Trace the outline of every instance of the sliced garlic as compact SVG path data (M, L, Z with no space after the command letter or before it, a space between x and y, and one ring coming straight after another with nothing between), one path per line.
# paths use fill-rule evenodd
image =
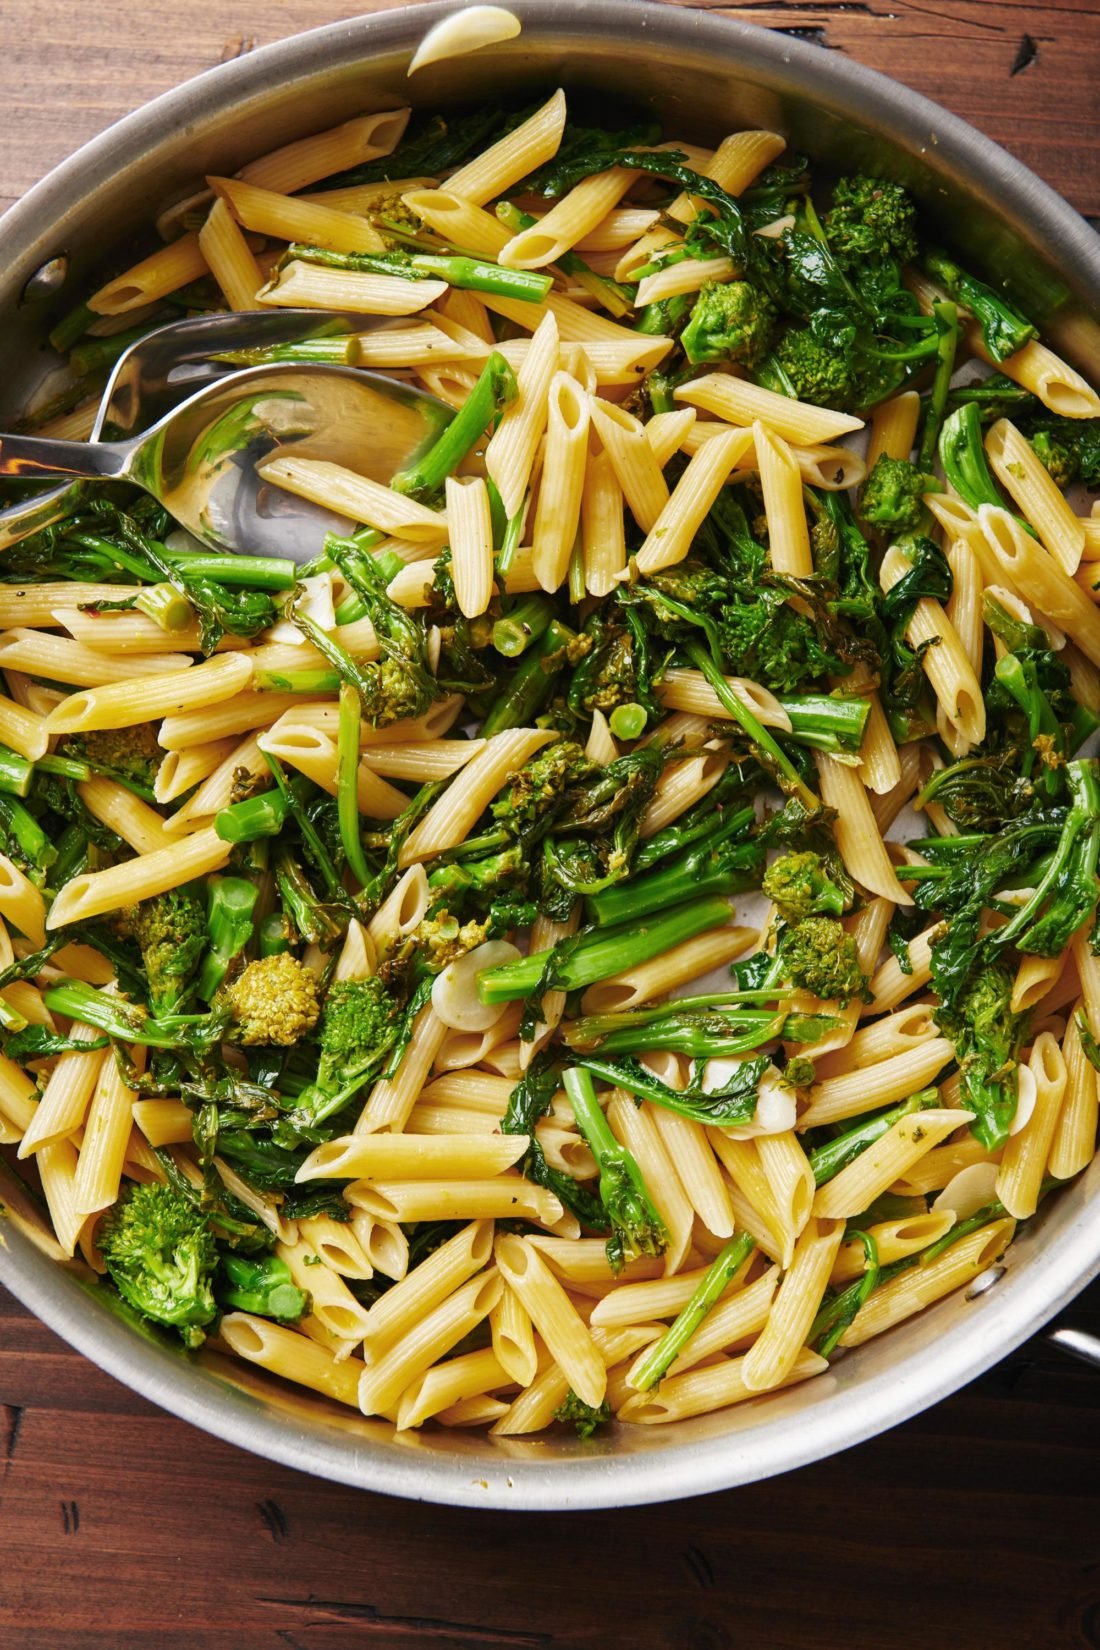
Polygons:
M993 1163L976 1163L959 1170L939 1193L931 1205L932 1212L952 1211L957 1221L965 1219L994 1200L999 1167Z
M1037 1098L1037 1080L1029 1065L1020 1064L1017 1068L1017 1104L1015 1114L1007 1132L1012 1136L1020 1133L1030 1120L1035 1109Z
M794 1128L797 1117L796 1095L793 1089L783 1083L781 1073L773 1066L768 1066L758 1085L756 1109L750 1122L742 1125L723 1126L723 1131L730 1139L745 1140L764 1135L780 1134ZM721 1057L707 1061L701 1082L704 1092L711 1093L730 1081L744 1061Z
M483 943L448 965L435 979L432 990L432 1005L437 1017L449 1028L465 1032L485 1031L495 1024L511 1005L507 1003L483 1004L478 997L477 983L480 972L520 959L521 954L517 947L504 940L491 940Z
M408 76L429 64L449 58L467 54L516 37L521 33L521 22L513 13L501 7L489 5L473 5L445 18L426 34L410 62L407 72Z

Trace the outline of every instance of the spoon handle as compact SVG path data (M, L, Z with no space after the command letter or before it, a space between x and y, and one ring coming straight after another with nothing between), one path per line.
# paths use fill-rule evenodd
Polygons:
M43 438L32 435L4 435L0 436L0 477L58 477L73 476L103 479L119 478L126 475L130 457L130 445L121 443L85 443Z

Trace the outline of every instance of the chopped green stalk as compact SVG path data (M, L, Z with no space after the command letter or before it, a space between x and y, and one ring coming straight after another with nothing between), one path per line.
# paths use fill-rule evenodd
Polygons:
M644 732L648 718L645 707L635 702L628 702L615 707L610 714L609 721L610 730L614 737L627 741L636 740Z
M529 495L526 495L515 514L509 518L500 548L496 558L496 579L502 595L506 593L507 576L511 570L519 546L526 514Z
M947 479L962 499L975 511L984 503L1002 509L1008 508L989 468L984 449L980 411L977 404L969 402L957 408L945 419L940 433L938 446L939 456ZM1024 519L1016 515L1016 519L1033 538L1037 536L1034 530Z
M591 1077L584 1069L570 1068L563 1071L562 1080L579 1129L595 1156L599 1169L599 1196L613 1227L612 1241L620 1254L655 1255L663 1253L667 1243L666 1229L648 1194L641 1172L633 1156L614 1136L597 1099Z
M364 853L359 826L358 777L360 754L361 707L359 694L346 682L341 685L339 705L337 786L338 820L341 841L350 870L362 888L370 882L372 874Z
M19 797L26 797L29 791L36 767L26 758L7 747L0 745L0 791Z
M946 412L956 360L959 331L956 304L938 299L933 305L932 313L937 327L937 361L932 388L924 414L919 443L917 465L923 471L930 471L937 452L937 445Z
M270 792L247 798L239 803L230 805L216 813L214 823L216 834L224 841L237 844L250 842L279 835L289 814L289 804L279 792Z
M505 358L497 351L490 354L474 387L464 404L432 446L413 465L392 477L390 485L396 491L416 499L431 495L442 487L446 477L454 473L517 393L515 375Z
M179 631L195 620L195 612L187 598L170 583L160 583L139 589L134 602L135 608L154 620L164 631Z
M180 1021L188 1022L188 1017L177 1017L171 1026L148 1016L143 1009L118 997L110 996L80 981L64 978L48 985L43 993L43 1000L50 1011L94 1027L117 1039L151 1047L178 1048L181 1043ZM206 1017L194 1017L193 1023Z
M689 845L685 852L648 874L606 888L589 897L589 911L600 928L636 921L703 895L733 895L759 886L764 864L764 851L755 841L742 839L756 817L750 807L732 812L719 829L700 842Z
M339 252L320 247L292 244L289 249L290 256L341 269L409 278L441 279L454 288L486 292L498 296L538 304L544 300L552 285L552 277L533 271L506 269L486 260L462 255Z
M577 607L584 602L586 595L586 588L583 549L579 532L578 532L569 560L567 585L569 601Z
M0 994L0 1026L5 1032L16 1033L26 1030L29 1023L26 1018Z
M510 728L530 725L551 695L555 678L566 663L566 650L576 639L576 633L555 618L549 625L537 643L528 649L510 680L495 700L480 727L480 736L485 737Z
M267 957L284 953L290 949L290 943L285 920L280 913L274 912L262 919L257 931L257 949L259 957Z
M322 696L337 693L342 682L337 670L320 667L304 668L285 671L263 669L255 671L250 686L257 691L298 693L309 696Z
M72 350L69 359L72 370L81 376L102 372L114 366L123 353L134 343L146 335L150 328L142 326L104 337L88 338Z
M941 1238L920 1252L918 1261L922 1264L932 1262L947 1249L965 1237L1007 1214L1005 1207L997 1198L951 1227ZM1043 1196L1043 1186L1039 1194Z
M303 1314L309 1305L309 1296L294 1284L291 1272L285 1261L273 1254L253 1258L229 1252L223 1255L222 1264L225 1283L217 1290L219 1303L225 1307L275 1319L281 1322L296 1322Z
M677 326L689 313L692 307L692 299L690 295L680 294L667 299L657 301L644 306L638 314L634 327L634 331L647 336L667 336L672 334ZM659 408L655 405L653 410L672 410L671 406Z
M743 1233L731 1238L711 1264L689 1299L660 1339L653 1344L634 1373L629 1385L638 1391L648 1391L660 1382L687 1345L711 1309L718 1301L733 1278L754 1250L755 1242L751 1235Z
M810 1343L817 1343L815 1348L819 1356L826 1357L833 1351L869 1296L879 1283L881 1274L877 1243L869 1232L852 1230L847 1233L848 1240L858 1240L864 1248L866 1265L863 1274L845 1290L826 1301L817 1314L807 1338Z
M271 363L294 362L309 364L355 364L353 354L359 339L354 333L328 337L323 337L220 353L213 358L242 366L263 365Z
M683 648L690 661L701 673L733 720L737 722L770 766L775 768L784 789L799 797L805 806L816 812L821 808L820 800L806 784L789 758L770 733L728 685L724 675L702 643L690 639Z
M207 578L224 585L271 591L287 591L293 588L299 576L299 569L293 561L283 558L229 554L218 555L177 547L161 546L160 551L165 561L183 567L189 577Z
M888 1132L900 1119L917 1111L931 1108L939 1104L938 1090L931 1088L918 1092L900 1104L864 1121L809 1152L808 1157L817 1187L831 1179L872 1144Z
M234 877L222 877L210 883L208 892L207 929L210 945L200 972L198 987L199 995L209 1003L225 979L231 965L242 953L252 937L255 907L258 897L258 887L250 880Z
M779 702L791 721L790 738L800 744L833 753L854 753L859 751L870 710L869 697L830 695L781 696Z
M552 987L569 991L581 989L650 959L695 936L729 923L731 912L726 899L712 898L680 906L657 917L653 922L585 934L579 938L519 960L483 971L478 980L479 999L486 1005L523 999L537 989L558 948L562 954L553 971Z
M700 1013L677 1013L675 1003L660 1011L592 1017L574 1022L564 1037L572 1048L585 1049L598 1045L600 1055L647 1053L663 1049L681 1053L695 1059L741 1056L773 1040L789 1037L785 1012L746 1008ZM609 1022L601 1032L601 1021Z
M101 319L84 301L72 308L54 327L49 334L49 343L58 354L66 354L96 320Z
M531 595L519 599L506 615L495 621L492 630L492 643L496 651L509 658L518 657L545 632L553 617L553 605L546 595Z
M571 250L563 253L555 261L556 267L618 319L631 315L634 299L633 290L597 273L579 254ZM506 201L500 201L495 208L496 217L515 234L536 224L538 220Z
M18 857L40 870L48 870L57 858L57 852L37 819L18 802L8 795L0 794L0 838L14 846Z
M330 895L343 896L343 888L332 859L313 822L288 779L281 763L277 758L265 752L265 760L274 777L279 791L287 804L289 812L293 815L304 840L310 849Z

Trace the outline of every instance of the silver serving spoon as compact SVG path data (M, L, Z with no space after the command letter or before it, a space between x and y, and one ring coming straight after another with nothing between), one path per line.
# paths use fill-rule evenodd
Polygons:
M89 440L98 443L108 437L127 438L149 429L201 388L239 372L241 366L215 358L225 354L294 344L323 335L385 329L402 323L393 319L289 309L247 312L225 312L194 316L160 327L130 345L115 364L100 401ZM68 515L88 489L88 479L79 479L35 494L32 498L0 510L0 550ZM5 452L14 456L15 436L3 438ZM91 471L72 471L66 463L63 472L87 477ZM52 467L39 466L38 473L52 474ZM0 468L2 474L25 473ZM38 437L39 451L47 444Z
M122 441L80 443L0 434L0 475L26 478L62 476L132 482L159 500L181 525L212 548L308 561L320 553L326 532L349 530L348 520L270 485L256 471L272 455L292 449L297 456L335 461L383 483L426 451L453 417L453 410L431 396L383 375L342 366L303 365L292 362L238 369L205 385L146 429ZM0 520L0 548L38 529L40 521L18 523Z

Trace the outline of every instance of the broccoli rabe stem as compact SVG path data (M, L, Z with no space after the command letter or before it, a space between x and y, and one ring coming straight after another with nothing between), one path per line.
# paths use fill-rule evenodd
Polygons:
M931 250L924 256L924 265L933 278L941 282L951 297L967 309L979 324L985 346L993 360L999 364L1038 337L1038 331L1032 323L989 286L967 273L945 254Z
M696 1059L734 1057L752 1052L767 1042L790 1035L785 1025L786 1013L746 1008L730 1008L723 1012L699 1014L669 1012L636 1027L627 1025L609 1029L601 1036L595 1035L598 1017L575 1022L566 1038L572 1047L581 1047L598 1040L600 1055L629 1054L668 1050Z
M209 885L207 928L210 945L199 975L198 992L205 1001L210 1002L225 979L230 966L243 951L252 937L254 913L259 891L256 885L247 879L235 877L221 877Z
M509 612L495 622L492 629L492 643L496 651L509 658L519 657L544 634L554 615L553 605L545 595L529 595L518 600Z
M631 701L617 706L611 711L609 719L610 730L615 738L630 741L639 738L645 729L649 717L645 707L635 702Z
M512 678L492 705L479 730L481 738L512 728L530 725L551 695L555 679L566 663L566 649L576 638L576 633L556 619L551 621L538 642L527 650Z
M508 519L496 557L495 570L495 579L502 598L506 595L507 579L519 548L530 495L525 493L524 498L514 515Z
M656 1255L663 1252L667 1244L667 1234L663 1223L649 1196L640 1169L631 1152L616 1139L598 1102L590 1074L579 1067L564 1070L562 1079L579 1129L592 1151L599 1169L599 1197L624 1248L631 1255Z
M144 613L167 632L182 630L196 619L195 611L186 597L171 584L164 582L140 589L135 596L134 605L137 610Z
M213 555L178 547L158 546L160 553L166 562L184 566L188 577L209 579L221 584L273 591L291 590L299 576L299 568L290 559L244 555ZM147 582L156 583L156 573Z
M221 840L235 844L246 843L279 835L289 814L289 803L279 792L273 792L251 797L222 809L215 815L214 824L216 833Z
M755 1242L751 1235L744 1232L731 1238L712 1263L687 1302L667 1330L649 1350L628 1383L637 1391L648 1391L658 1384L684 1350L707 1315L754 1250Z
M1029 954L1056 956L1096 906L1098 890L1096 871L1100 850L1100 762L1094 759L1068 762L1063 770L1072 803L1052 858L1034 893L1005 926L992 932L988 941L991 949L1002 950L1010 944ZM1049 898L1049 908L1042 911Z
M924 411L917 458L918 467L925 472L930 471L936 455L938 438L944 419L956 360L959 331L956 304L938 299L933 305L932 311L937 331L937 362L931 392Z
M868 1232L851 1229L847 1235L849 1241L859 1241L863 1246L865 1257L865 1269L862 1275L845 1290L825 1301L815 1318L807 1338L821 1357L827 1357L833 1351L871 1293L878 1286L881 1276L878 1248L875 1238Z
M390 484L394 490L416 499L431 495L442 487L446 477L454 473L470 451L484 436L486 431L517 393L515 374L503 356L494 350L488 358L474 387L461 409L451 420L432 446L409 467L392 478Z
M340 688L337 752L337 796L339 833L349 868L361 887L367 886L372 874L364 853L360 831L358 795L358 778L362 708L359 696L353 687L345 682Z
M918 1092L900 1104L858 1124L808 1153L808 1158L816 1185L820 1186L831 1179L872 1144L888 1132L900 1119L917 1111L937 1106L939 1102L938 1090L932 1088Z
M35 771L34 764L6 746L0 746L0 791L19 797L27 797Z
M258 691L296 693L311 696L321 696L337 693L341 684L341 676L337 670L318 666L282 671L263 669L255 671L251 685Z
M43 993L43 999L50 1011L95 1027L112 1037L149 1047L176 1048L186 1041L186 1025L205 1022L206 1016L176 1017L170 1027L144 1014L142 1010L118 998L108 996L83 982L71 979L62 979L49 985Z
M10 795L0 794L0 839L13 845L22 859L39 870L47 871L57 858L57 850L36 818Z
M748 807L729 815L709 837L694 845L659 870L610 887L589 898L589 909L596 924L606 927L642 918L705 894L728 895L758 886L762 869L761 851L751 842L736 841L755 821L754 809Z
M709 898L671 910L647 924L588 934L577 943L569 940L553 979L554 986L567 991L582 989L650 959L695 936L728 923L732 910L724 898ZM554 954L554 948L482 972L477 983L481 1002L489 1004L520 1000L535 990Z
M221 1306L287 1322L297 1321L308 1308L309 1296L295 1285L287 1263L274 1254L253 1258L230 1252L222 1255L223 1280L216 1293Z
M789 737L797 743L832 753L854 753L859 750L870 711L870 698L856 696L803 695L780 697L779 702L791 722Z
M490 262L464 255L406 254L339 252L320 247L292 244L289 249L290 256L341 269L409 278L437 278L456 288L478 291L537 304L544 300L552 284L552 277L534 271L507 269Z
M574 283L594 297L612 314L620 318L630 315L633 305L633 292L616 282L596 273L580 255L568 250L555 260L556 267L573 279ZM515 234L532 226L538 221L534 216L522 211L511 203L502 201L496 204L495 213L499 220Z
M684 650L691 662L702 674L732 718L739 724L767 765L774 768L781 782L790 794L797 795L805 806L816 812L821 808L820 800L804 781L792 762L771 734L728 685L724 675L702 643L689 639Z

